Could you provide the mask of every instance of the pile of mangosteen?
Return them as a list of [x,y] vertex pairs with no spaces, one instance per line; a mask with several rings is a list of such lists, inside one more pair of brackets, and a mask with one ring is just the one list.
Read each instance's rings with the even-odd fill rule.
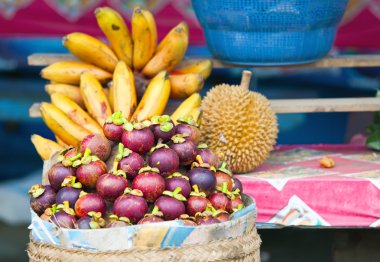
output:
[[94,134],[90,135],[83,140],[78,148],[71,147],[61,152],[48,172],[49,185],[36,184],[30,188],[30,204],[33,211],[43,219],[51,222],[62,228],[93,229],[127,226],[135,224],[155,223],[172,220],[182,220],[184,224],[189,226],[204,225],[228,221],[232,213],[242,209],[244,205],[241,198],[242,183],[230,173],[224,162],[220,162],[218,155],[210,150],[206,144],[200,143],[200,132],[192,118],[180,119],[179,124],[175,126],[168,115],[154,117],[149,121],[138,123],[129,123],[120,118],[120,114],[116,113],[103,126],[104,135]]

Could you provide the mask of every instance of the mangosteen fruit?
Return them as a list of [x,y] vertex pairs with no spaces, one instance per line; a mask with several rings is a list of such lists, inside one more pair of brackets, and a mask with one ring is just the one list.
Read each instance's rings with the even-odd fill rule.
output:
[[174,191],[177,187],[180,187],[181,189],[181,194],[186,198],[188,198],[190,194],[191,190],[191,186],[189,180],[190,179],[186,176],[185,176],[178,172],[175,172],[166,179],[166,190],[170,191]]
[[165,179],[159,174],[159,170],[156,168],[152,168],[148,166],[140,169],[139,174],[133,179],[132,184],[132,188],[140,190],[143,194],[144,198],[151,203],[153,202],[164,192],[166,184],[165,183]]
[[126,188],[123,195],[119,196],[115,201],[113,207],[114,214],[120,217],[127,217],[133,224],[138,222],[147,213],[148,209],[148,205],[146,201],[143,196],[143,192],[137,189]]
[[118,111],[118,112],[113,113],[111,117],[107,118],[104,125],[103,126],[103,132],[106,138],[114,142],[120,142],[121,140],[122,134],[124,130],[123,125],[127,122],[125,118],[123,117],[122,112]]
[[149,166],[159,169],[161,175],[166,176],[168,176],[178,170],[179,166],[179,158],[176,152],[165,144],[159,144],[155,147],[154,147],[150,150],[150,154],[148,156],[148,161],[147,161]]
[[92,154],[95,156],[97,156],[100,160],[105,161],[109,158],[111,151],[111,145],[109,141],[105,136],[98,134],[90,134],[83,139],[80,145],[80,150],[83,155],[87,151],[85,150],[90,149]]
[[37,184],[32,186],[28,192],[30,196],[30,205],[33,211],[39,216],[43,214],[46,209],[52,206],[55,202],[56,197],[56,193],[54,191],[51,186],[47,185],[44,186],[40,184]]
[[173,191],[164,191],[162,196],[159,197],[155,202],[155,204],[163,214],[164,221],[165,220],[173,220],[178,218],[183,214],[186,212],[185,206],[183,202],[187,200],[186,199],[183,195],[180,194],[182,188],[178,187]]
[[78,217],[83,217],[87,216],[89,212],[99,212],[103,215],[105,214],[106,210],[106,203],[105,201],[99,194],[95,193],[87,193],[83,191],[82,191],[79,198],[75,204],[75,212]]
[[171,138],[172,142],[169,147],[174,150],[177,154],[179,158],[180,164],[184,165],[188,165],[192,163],[195,159],[196,155],[196,146],[194,142],[190,140],[186,140],[183,134],[177,134]]
[[154,146],[155,140],[154,135],[150,128],[148,124],[140,123],[136,123],[134,124],[130,123],[126,123],[123,127],[124,129],[121,140],[124,146],[137,153],[142,154],[147,153]]
[[152,125],[150,127],[154,135],[156,141],[169,142],[172,136],[176,135],[175,126],[169,115],[163,115],[161,116],[155,116],[151,118]]

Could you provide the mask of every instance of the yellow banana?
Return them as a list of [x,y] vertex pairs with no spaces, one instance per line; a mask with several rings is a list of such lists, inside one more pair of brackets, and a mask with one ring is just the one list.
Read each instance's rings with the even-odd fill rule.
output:
[[111,109],[113,112],[117,112],[114,109],[114,100],[113,102],[114,92],[113,83],[111,80],[108,84],[109,89],[108,94],[106,92],[107,98],[108,96],[109,103],[111,107]]
[[158,52],[162,50],[164,46],[166,46],[167,43],[170,39],[174,33],[174,31],[179,30],[176,28],[181,28],[181,31],[182,29],[187,36],[189,33],[188,26],[185,22],[181,22],[175,27],[171,29],[167,35],[163,38],[159,44],[156,49],[156,52]]
[[77,146],[86,136],[90,134],[90,132],[79,125],[72,120],[62,111],[55,106],[49,103],[42,102],[40,107],[40,111],[43,119],[48,128],[67,145]]
[[170,98],[179,99],[187,98],[188,97],[194,93],[200,91],[204,85],[204,81],[203,77],[199,74],[189,73],[190,74],[174,75],[169,75],[169,77],[171,85],[171,91]]
[[207,79],[211,73],[212,69],[212,64],[211,60],[206,59],[204,60],[191,60],[185,61],[177,68],[172,71],[171,70],[171,74],[179,74],[196,73],[202,75],[203,79]]
[[160,43],[157,50],[155,54],[142,70],[142,74],[149,77],[153,77],[159,72],[163,70],[169,71],[176,67],[183,59],[188,45],[188,36],[187,25],[183,22],[182,22],[169,32],[167,36],[163,39],[164,43]]
[[171,120],[175,123],[180,118],[189,116],[192,110],[199,107],[201,104],[201,97],[199,93],[194,93],[180,104],[171,116]]
[[31,141],[33,144],[37,152],[43,160],[48,160],[52,154],[59,151],[63,149],[64,148],[55,142],[49,139],[44,138],[34,133],[31,137]]
[[113,75],[112,90],[112,94],[113,108],[114,112],[122,111],[123,116],[128,120],[132,115],[137,105],[136,89],[135,88],[133,72],[131,70],[124,61],[120,61],[117,65]]
[[42,78],[50,80],[56,82],[66,84],[72,84],[76,85],[80,83],[80,75],[85,72],[89,72],[95,76],[101,83],[109,81],[112,77],[112,74],[104,70],[93,65],[81,62],[71,61],[63,62],[57,62],[50,65],[41,70],[41,74]]
[[147,10],[142,9],[138,7],[134,9],[131,22],[132,26],[133,50],[133,68],[136,72],[143,68],[152,57],[155,51],[157,43],[157,33],[156,24],[153,15]]
[[168,101],[170,93],[170,82],[167,75],[167,71],[161,71],[151,80],[138,106],[131,119],[131,121],[136,122],[140,122],[147,119],[151,118],[152,116],[161,115],[164,111]]
[[93,118],[102,126],[104,125],[106,118],[112,115],[112,111],[108,99],[105,94],[101,85],[93,75],[89,73],[83,73],[81,76],[80,89],[85,105],[88,111]]
[[64,95],[59,93],[51,94],[51,100],[53,105],[54,105],[63,111],[69,118],[92,133],[103,134],[103,131],[99,124],[86,112],[78,105],[73,101]]
[[199,127],[201,120],[201,114],[202,116],[201,108],[199,107],[192,109],[189,115],[190,116],[192,117]]
[[65,47],[74,55],[83,61],[97,66],[109,72],[113,72],[118,60],[118,59],[111,49],[111,48],[101,41],[89,35],[82,33],[75,32],[67,35],[63,37],[62,42]]
[[95,14],[98,24],[100,28],[106,36],[113,50],[119,59],[123,61],[130,67],[132,67],[132,59],[133,45],[131,36],[123,18],[119,13],[112,9],[108,7],[100,7],[95,10]]
[[80,93],[80,91],[79,86],[70,85],[66,84],[49,84],[45,85],[45,91],[50,95],[57,93],[62,94],[66,96],[72,100],[82,108],[85,108],[83,99]]

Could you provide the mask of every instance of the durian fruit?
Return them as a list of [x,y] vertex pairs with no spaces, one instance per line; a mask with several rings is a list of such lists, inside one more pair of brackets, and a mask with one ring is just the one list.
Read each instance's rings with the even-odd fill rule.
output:
[[244,71],[240,86],[232,86],[225,84],[218,85],[212,88],[206,95],[201,104],[202,114],[201,124],[202,140],[208,144],[210,148],[217,152],[222,154],[223,160],[227,162],[230,169],[235,173],[242,173],[250,171],[265,161],[273,147],[277,139],[278,129],[277,119],[275,113],[270,106],[270,103],[266,97],[256,92],[249,91],[249,83],[251,76],[251,71]]

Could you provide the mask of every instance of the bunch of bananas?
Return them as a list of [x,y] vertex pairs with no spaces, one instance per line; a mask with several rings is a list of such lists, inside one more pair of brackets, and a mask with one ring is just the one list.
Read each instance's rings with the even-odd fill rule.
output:
[[[55,134],[57,142],[36,135],[32,135],[32,141],[41,157],[46,160],[55,152],[69,146],[77,146],[83,138],[92,133],[103,134],[102,127],[106,120],[114,112],[121,112],[126,119],[131,122],[141,122],[154,116],[163,114],[169,98],[180,99],[186,98],[175,111],[171,117],[175,123],[178,118],[191,116],[199,122],[201,97],[197,92],[203,87],[204,81],[211,73],[212,65],[210,60],[182,61],[188,46],[188,28],[185,22],[181,22],[168,33],[157,46],[157,32],[154,17],[149,11],[136,7],[132,16],[131,35],[125,22],[119,13],[108,7],[96,8],[95,15],[99,26],[108,40],[109,45],[87,34],[75,32],[63,37],[63,45],[81,61],[63,61],[54,63],[42,69],[41,76],[51,82],[44,87],[51,98],[51,103],[42,102],[39,107],[42,118],[51,131]],[[145,84],[143,95],[139,101],[138,91],[142,88],[141,83]]]

